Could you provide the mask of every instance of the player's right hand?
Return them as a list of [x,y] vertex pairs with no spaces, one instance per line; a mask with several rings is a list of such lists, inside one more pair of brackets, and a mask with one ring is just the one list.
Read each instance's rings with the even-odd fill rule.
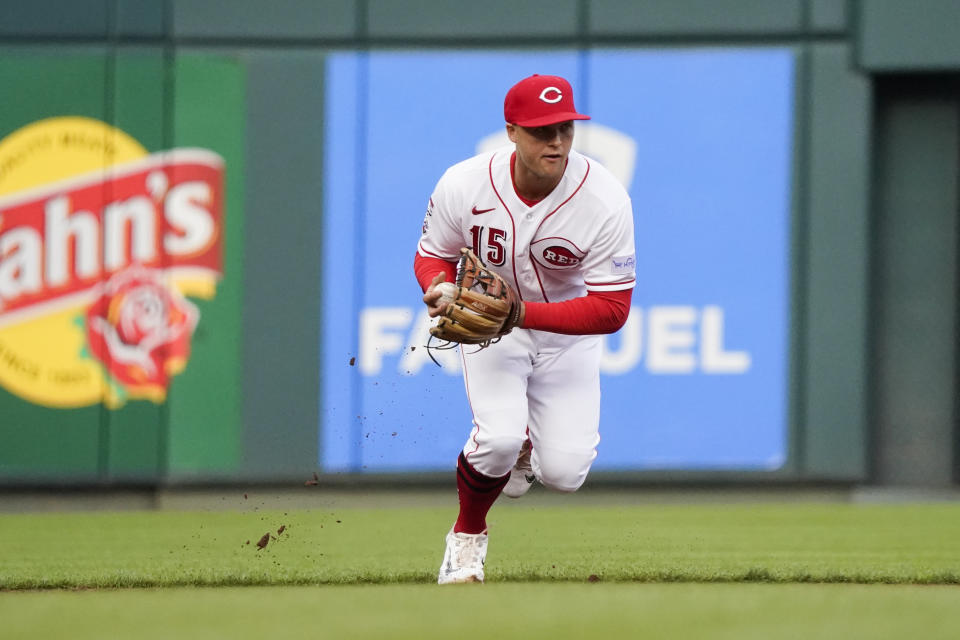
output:
[[431,317],[436,317],[444,313],[447,305],[441,302],[442,292],[437,289],[437,285],[446,280],[446,274],[441,270],[433,279],[423,296],[423,302],[428,306],[428,315]]

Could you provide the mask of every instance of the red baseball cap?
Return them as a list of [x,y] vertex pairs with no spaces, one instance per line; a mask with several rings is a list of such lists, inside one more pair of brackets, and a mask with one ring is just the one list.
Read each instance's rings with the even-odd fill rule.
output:
[[537,127],[572,120],[587,120],[591,117],[578,113],[574,105],[572,88],[568,81],[559,76],[541,75],[535,74],[518,82],[507,92],[504,103],[504,115],[506,122],[525,127]]

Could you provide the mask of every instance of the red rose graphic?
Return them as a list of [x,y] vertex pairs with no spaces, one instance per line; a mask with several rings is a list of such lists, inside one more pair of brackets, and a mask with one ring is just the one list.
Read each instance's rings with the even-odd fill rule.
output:
[[199,319],[199,312],[195,306],[165,282],[161,271],[133,266],[113,276],[104,286],[100,295],[87,311],[87,338],[92,354],[101,361],[110,375],[131,397],[151,399],[161,403],[165,398],[169,377],[183,370],[189,357],[191,337]]

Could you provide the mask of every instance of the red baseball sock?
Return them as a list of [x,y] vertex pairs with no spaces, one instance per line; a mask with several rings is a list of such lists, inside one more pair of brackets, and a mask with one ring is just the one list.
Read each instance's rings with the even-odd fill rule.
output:
[[457,474],[457,484],[460,508],[459,515],[454,527],[454,532],[477,534],[486,530],[486,524],[485,517],[510,477],[510,473],[498,478],[487,477],[473,468],[462,453],[458,457]]

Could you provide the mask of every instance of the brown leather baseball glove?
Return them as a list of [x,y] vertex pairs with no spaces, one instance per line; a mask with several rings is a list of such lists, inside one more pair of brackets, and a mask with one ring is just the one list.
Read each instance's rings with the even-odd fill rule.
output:
[[516,292],[503,278],[489,268],[469,248],[462,248],[456,278],[456,289],[444,313],[430,330],[432,336],[448,343],[475,344],[485,348],[508,333],[523,320],[523,304]]

